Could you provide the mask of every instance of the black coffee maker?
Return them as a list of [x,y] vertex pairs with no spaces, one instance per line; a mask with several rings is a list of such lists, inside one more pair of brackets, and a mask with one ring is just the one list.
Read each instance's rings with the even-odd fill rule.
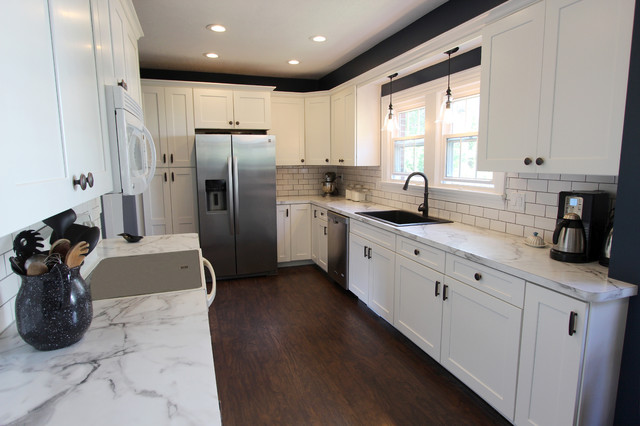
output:
[[601,191],[570,192],[564,191],[559,193],[557,223],[553,238],[553,247],[550,252],[550,257],[555,260],[574,263],[590,262],[598,259],[605,237],[606,226],[609,213],[609,198],[608,193]]

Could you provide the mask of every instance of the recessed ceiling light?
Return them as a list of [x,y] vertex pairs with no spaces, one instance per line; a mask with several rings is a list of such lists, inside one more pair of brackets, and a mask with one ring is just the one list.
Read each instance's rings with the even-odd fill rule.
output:
[[206,53],[202,54],[206,57],[211,58],[218,58],[219,56],[218,54],[214,53],[210,52],[212,53]]
[[300,63],[298,60],[294,59],[290,60],[287,62],[292,65],[296,65]]
[[211,24],[206,27],[206,28],[212,31],[217,32],[225,32],[226,30],[227,29],[223,26],[218,24]]
[[311,40],[315,42],[322,42],[326,41],[326,37],[321,35],[318,35],[311,37]]

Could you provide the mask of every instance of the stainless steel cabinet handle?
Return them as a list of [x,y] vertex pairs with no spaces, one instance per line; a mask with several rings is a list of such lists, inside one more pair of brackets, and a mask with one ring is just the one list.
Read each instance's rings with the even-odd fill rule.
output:
[[235,229],[234,218],[235,214],[234,207],[232,191],[230,190],[229,186],[233,184],[233,177],[232,173],[233,173],[232,159],[230,155],[227,159],[228,172],[227,191],[229,211],[229,217],[228,215],[230,232],[231,236],[235,234]]
[[[236,214],[239,218],[240,212],[240,203],[238,193],[239,182],[238,177],[238,160],[236,156],[233,156],[233,180],[234,198]],[[235,230],[236,234],[240,234],[239,223],[240,221],[238,220],[235,226]]]
[[570,312],[569,321],[568,333],[570,337],[571,336],[576,332],[576,324],[577,312],[572,311]]

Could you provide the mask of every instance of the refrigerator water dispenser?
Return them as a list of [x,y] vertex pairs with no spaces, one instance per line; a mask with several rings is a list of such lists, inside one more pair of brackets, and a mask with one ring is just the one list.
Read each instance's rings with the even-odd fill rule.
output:
[[227,210],[226,202],[227,198],[227,189],[226,182],[223,178],[222,180],[206,180],[205,183],[207,206],[207,212],[220,211]]

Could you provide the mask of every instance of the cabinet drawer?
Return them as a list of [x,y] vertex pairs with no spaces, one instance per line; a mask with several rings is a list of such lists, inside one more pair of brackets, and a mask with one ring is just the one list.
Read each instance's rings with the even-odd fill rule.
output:
[[396,241],[396,252],[423,265],[443,273],[445,269],[445,252],[422,243],[403,237],[398,237]]
[[518,307],[523,308],[525,282],[524,280],[491,268],[451,254],[446,254],[446,275],[457,279],[471,286],[487,293]]
[[311,212],[312,216],[312,219],[318,219],[327,222],[327,209],[313,205],[312,206]]
[[350,225],[350,231],[363,237],[383,247],[393,251],[395,250],[395,245],[396,237],[394,233],[376,228],[372,226],[364,224],[360,222],[351,220]]

